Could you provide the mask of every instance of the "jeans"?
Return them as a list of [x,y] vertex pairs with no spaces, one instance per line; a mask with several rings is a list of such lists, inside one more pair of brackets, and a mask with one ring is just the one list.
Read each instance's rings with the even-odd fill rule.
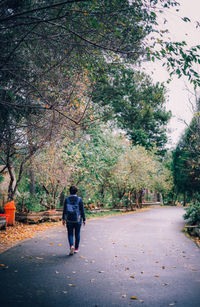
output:
[[75,223],[67,222],[68,237],[70,248],[73,244],[74,246],[73,241],[74,231],[75,233],[75,249],[78,249],[80,240],[80,236],[81,222],[79,223]]

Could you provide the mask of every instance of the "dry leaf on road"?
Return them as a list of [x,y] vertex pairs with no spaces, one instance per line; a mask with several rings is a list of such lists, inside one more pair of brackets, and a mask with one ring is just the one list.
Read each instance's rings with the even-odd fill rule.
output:
[[130,299],[134,300],[138,300],[138,298],[134,296],[131,296]]

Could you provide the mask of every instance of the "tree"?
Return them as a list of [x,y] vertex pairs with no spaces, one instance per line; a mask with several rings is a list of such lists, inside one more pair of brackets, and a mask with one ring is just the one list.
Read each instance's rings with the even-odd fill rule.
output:
[[147,76],[134,71],[133,69],[125,67],[121,65],[117,67],[111,64],[105,74],[101,78],[97,80],[93,94],[93,101],[107,107],[106,111],[110,112],[112,109],[112,114],[108,118],[114,118],[118,123],[119,127],[125,130],[128,136],[134,145],[140,145],[144,146],[148,149],[153,148],[154,146],[158,147],[161,153],[164,151],[164,146],[167,141],[166,130],[166,125],[171,115],[171,112],[167,112],[164,107],[165,99],[164,94],[166,93],[163,85],[158,83],[153,86],[151,79]]
[[200,179],[200,171],[199,166],[200,156],[199,151],[200,153],[200,112],[199,114],[200,103],[197,99],[196,111],[190,124],[184,133],[182,137],[173,154],[173,164],[174,180],[176,189],[178,194],[184,195],[184,202],[191,200],[195,201],[199,199]]
[[47,208],[51,209],[55,208],[58,203],[60,196],[64,189],[68,186],[70,182],[70,178],[73,166],[71,163],[69,166],[63,158],[63,142],[51,142],[43,151],[35,156],[33,160],[33,167],[35,172],[35,176],[39,186],[43,189],[45,196],[42,197],[41,204]]
[[66,161],[70,161],[74,166],[72,173],[72,182],[78,185],[80,190],[86,198],[90,198],[90,200],[98,205],[111,204],[112,202],[111,196],[112,192],[110,185],[110,181],[112,176],[112,173],[119,158],[124,149],[123,148],[125,144],[122,136],[113,134],[110,129],[103,126],[97,126],[87,130],[86,135],[83,134],[70,145],[72,146],[67,146],[65,150],[66,154]]
[[132,207],[132,202],[135,202],[136,206],[141,206],[141,200],[144,189],[149,189],[158,192],[164,192],[168,191],[171,187],[170,178],[170,173],[158,159],[154,152],[147,151],[144,147],[140,146],[129,146],[124,153],[119,159],[114,172],[113,183],[113,189],[119,195],[119,199],[122,203],[124,195],[129,195],[129,203]]
[[[20,1],[11,0],[1,3],[2,12],[0,19],[1,26],[0,31],[1,48],[0,57],[0,76],[2,81],[0,87],[0,104],[4,120],[0,127],[2,152],[1,159],[7,168],[11,169],[10,165],[21,155],[22,159],[19,168],[18,184],[21,179],[24,165],[36,151],[52,139],[65,120],[65,128],[73,131],[75,126],[80,126],[87,109],[87,103],[83,106],[77,106],[77,83],[82,77],[85,67],[92,72],[93,66],[103,59],[102,52],[120,52],[124,54],[132,53],[134,59],[138,59],[138,53],[142,48],[140,42],[150,30],[148,23],[152,18],[141,5],[140,1],[134,5],[124,0],[122,4],[120,0],[108,1],[65,1],[61,2],[55,1]],[[9,189],[10,199],[14,197],[17,186],[13,187],[12,174],[10,170],[11,183]]]
[[[155,1],[138,0],[131,2],[127,0],[123,1],[117,0],[109,1],[105,0],[97,1],[70,0],[66,1],[48,0],[37,1],[27,0],[19,1],[10,0],[1,2],[0,29],[1,50],[0,55],[0,100],[1,110],[5,116],[5,120],[0,128],[0,133],[9,136],[4,145],[2,158],[5,162],[6,167],[22,154],[22,163],[19,169],[19,181],[21,177],[24,165],[33,154],[54,136],[64,119],[69,130],[73,130],[75,125],[80,127],[85,111],[81,113],[75,112],[75,118],[70,118],[71,110],[77,110],[73,93],[76,86],[76,81],[86,68],[90,73],[90,79],[98,79],[93,75],[99,70],[95,70],[96,65],[106,64],[108,57],[114,59],[120,55],[116,61],[122,60],[133,63],[138,60],[140,55],[147,57],[147,52],[151,56],[151,50],[147,49],[145,38],[153,29],[156,24],[156,16],[155,11],[158,3],[165,9],[172,5],[177,5],[176,1],[167,0]],[[186,63],[186,69],[193,60],[199,60],[194,50],[190,61],[187,59],[181,63]],[[28,136],[35,140],[29,143],[29,148],[23,149],[27,137],[26,130],[31,131]],[[12,187],[10,197],[14,197],[16,187]],[[176,50],[169,47],[169,51],[176,54]],[[22,114],[19,121],[17,113]],[[5,144],[12,147],[5,149]],[[7,129],[10,124],[12,118],[11,128]],[[37,144],[36,140],[43,140]],[[185,58],[184,52],[180,55]],[[19,150],[15,150],[16,144]],[[42,125],[47,122],[48,126]],[[11,188],[12,184],[12,173],[11,178]]]

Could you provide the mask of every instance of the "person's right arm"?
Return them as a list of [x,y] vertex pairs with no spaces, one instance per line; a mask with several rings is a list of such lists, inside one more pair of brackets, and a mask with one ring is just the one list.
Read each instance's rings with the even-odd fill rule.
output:
[[65,219],[66,205],[66,200],[65,198],[63,211],[62,218],[62,222],[64,226],[66,223]]

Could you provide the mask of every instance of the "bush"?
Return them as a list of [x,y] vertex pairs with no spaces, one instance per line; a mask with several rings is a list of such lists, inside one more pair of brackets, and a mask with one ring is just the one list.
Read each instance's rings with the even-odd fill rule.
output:
[[24,192],[26,193],[22,194],[16,198],[17,207],[17,211],[19,212],[23,212],[23,211],[27,212],[31,211],[36,212],[46,209],[40,203],[41,198],[40,196],[36,194],[35,196],[31,196],[29,192]]
[[200,225],[200,203],[195,204],[191,205],[186,208],[185,207],[186,213],[185,212],[184,216],[185,221],[187,218],[189,221],[190,225]]

